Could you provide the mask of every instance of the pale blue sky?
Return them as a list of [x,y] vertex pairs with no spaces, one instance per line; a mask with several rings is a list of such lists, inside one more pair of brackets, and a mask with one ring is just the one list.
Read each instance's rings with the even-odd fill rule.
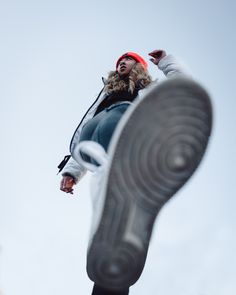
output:
[[[236,240],[235,236],[236,222],[235,212],[236,206],[234,187],[235,177],[235,154],[236,144],[234,128],[236,122],[235,117],[235,51],[235,1],[189,1],[185,0],[147,1],[70,1],[24,1],[9,0],[0,5],[0,47],[1,149],[0,245],[0,287],[6,295],[65,295],[90,294],[92,284],[86,276],[85,265],[91,213],[89,194],[89,175],[76,187],[76,196],[71,198],[59,191],[60,176],[56,176],[56,167],[68,149],[71,136],[80,119],[102,86],[101,78],[114,68],[116,59],[123,53],[130,50],[137,52],[147,59],[150,51],[161,48],[174,55],[188,67],[194,77],[207,88],[212,97],[215,115],[213,135],[208,151],[200,168],[190,181],[162,211],[156,225],[145,269],[139,282],[131,288],[130,294],[195,295],[233,295],[236,291],[235,273],[236,269]],[[149,62],[152,78],[163,78],[162,74]]]

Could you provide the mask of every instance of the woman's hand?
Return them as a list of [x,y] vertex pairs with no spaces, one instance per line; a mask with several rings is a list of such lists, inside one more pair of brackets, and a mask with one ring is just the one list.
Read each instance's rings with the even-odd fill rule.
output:
[[166,52],[163,50],[155,50],[149,53],[149,55],[153,57],[149,60],[152,61],[156,66],[162,58],[166,56]]
[[76,184],[74,178],[70,176],[63,176],[63,177],[60,184],[60,190],[61,190],[67,193],[73,194],[73,186]]

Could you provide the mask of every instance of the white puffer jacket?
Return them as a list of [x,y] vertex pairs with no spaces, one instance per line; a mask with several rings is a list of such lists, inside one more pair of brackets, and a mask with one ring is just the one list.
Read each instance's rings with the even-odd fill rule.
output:
[[[77,182],[84,176],[87,170],[81,165],[74,160],[73,155],[76,146],[79,142],[81,131],[83,127],[94,115],[99,105],[104,98],[104,87],[98,96],[95,101],[86,113],[75,131],[71,141],[70,147],[70,151],[72,156],[65,166],[62,171],[62,175],[70,175],[75,178]],[[177,61],[172,55],[168,55],[162,58],[158,64],[158,68],[164,73],[167,78],[173,78],[178,77],[183,75],[185,76],[189,76],[186,70]],[[146,88],[139,91],[138,96],[134,99],[141,99],[147,90]],[[156,81],[152,83],[157,83]]]

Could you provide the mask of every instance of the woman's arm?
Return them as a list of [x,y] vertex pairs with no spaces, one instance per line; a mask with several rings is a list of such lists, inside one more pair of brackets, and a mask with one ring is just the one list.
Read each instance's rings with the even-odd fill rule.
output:
[[70,159],[62,171],[62,179],[60,185],[60,189],[65,192],[74,194],[73,193],[73,186],[79,182],[86,173],[88,171],[81,165],[80,165],[71,157]]
[[163,50],[155,50],[148,54],[153,57],[150,60],[156,65],[157,65],[160,70],[164,73],[166,77],[171,78],[179,77],[181,76],[185,76],[191,77],[187,70],[179,63],[175,57],[171,55],[167,55],[165,51]]

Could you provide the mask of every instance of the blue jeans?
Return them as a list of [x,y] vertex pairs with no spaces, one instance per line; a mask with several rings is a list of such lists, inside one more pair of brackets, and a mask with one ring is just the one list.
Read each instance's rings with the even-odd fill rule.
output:
[[[109,144],[116,127],[122,116],[127,109],[131,105],[128,103],[122,103],[120,104],[116,104],[109,107],[105,109],[90,120],[86,123],[82,129],[81,133],[80,140],[81,141],[89,140],[94,141],[102,145],[105,150],[107,151]],[[94,163],[87,155],[81,155],[85,160]]]

